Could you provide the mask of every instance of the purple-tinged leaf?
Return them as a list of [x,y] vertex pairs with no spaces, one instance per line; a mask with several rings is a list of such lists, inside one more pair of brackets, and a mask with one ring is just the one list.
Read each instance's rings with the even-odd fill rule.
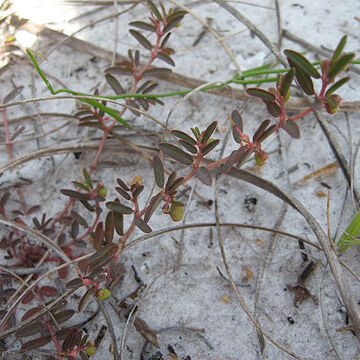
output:
[[171,69],[165,68],[151,68],[153,69],[149,69],[145,71],[144,71],[143,75],[144,77],[148,76],[152,76],[162,74],[166,74],[172,72]]
[[237,167],[241,167],[247,160],[253,152],[255,150],[253,149],[248,149],[244,147],[244,148],[239,149],[242,150],[237,154],[236,165]]
[[199,167],[195,172],[195,177],[199,179],[202,183],[208,186],[211,186],[212,184],[212,176],[210,172],[207,168],[203,167]]
[[114,220],[115,230],[118,235],[121,236],[124,234],[123,231],[123,215],[115,212],[114,215]]
[[163,28],[163,32],[164,34],[170,31],[181,22],[184,17],[185,16],[180,14],[176,16],[172,16],[169,21],[169,17],[168,19],[168,24]]
[[148,0],[147,2],[150,8],[153,13],[157,18],[158,20],[162,20],[162,16],[157,8],[152,1]]
[[169,194],[174,194],[175,190],[180,186],[183,180],[183,177],[178,177],[180,178],[175,179],[171,186],[170,185],[168,192],[169,190]]
[[136,67],[139,65],[140,61],[140,54],[139,50],[136,50],[135,53],[134,59],[134,63]]
[[241,136],[237,129],[233,124],[232,127],[232,134],[234,139],[236,143],[241,144],[242,144]]
[[120,75],[128,75],[132,76],[133,75],[133,71],[132,69],[127,67],[123,67],[115,66],[116,67],[112,67],[105,69],[105,73],[108,73]]
[[107,215],[105,221],[105,229],[104,234],[106,243],[108,244],[112,243],[114,235],[114,227],[115,229],[114,222],[114,212],[110,211]]
[[49,286],[45,285],[40,288],[40,291],[42,295],[48,297],[52,297],[58,295],[58,291],[55,287],[51,286]]
[[49,336],[44,336],[39,338],[23,343],[23,345],[21,347],[21,351],[24,352],[36,349],[44,346],[50,342],[51,341],[51,337]]
[[67,310],[65,310],[53,313],[53,315],[56,321],[60,324],[67,321],[68,320],[74,315],[75,311],[71,309]]
[[270,120],[268,119],[267,119],[262,122],[257,130],[253,136],[253,142],[259,141],[258,140],[258,139],[262,134],[268,126],[270,124]]
[[212,141],[211,141],[206,144],[202,149],[202,154],[205,155],[206,155],[214,149],[220,142],[221,141],[217,139]]
[[66,288],[69,289],[73,289],[78,288],[84,285],[83,284],[83,283],[81,279],[80,278],[76,278],[71,280],[66,283]]
[[279,105],[275,102],[266,102],[266,107],[269,114],[275,117],[279,117],[281,114],[281,109]]
[[85,194],[69,189],[61,189],[60,192],[64,195],[78,200],[82,200],[86,201],[90,200],[90,196],[89,194]]
[[154,212],[161,202],[164,197],[161,192],[152,197],[146,211],[144,217],[144,221],[147,223],[150,219]]
[[84,308],[86,304],[94,292],[95,289],[91,288],[89,288],[81,298],[78,304],[78,311],[81,312]]
[[187,11],[178,9],[174,9],[176,10],[172,12],[172,13],[168,15],[167,20],[169,21],[176,17],[181,16],[185,16],[187,13]]
[[350,77],[345,77],[339,80],[335,83],[326,91],[325,96],[328,96],[332,94],[338,89],[350,80]]
[[115,244],[108,244],[110,245],[106,245],[100,249],[87,260],[88,265],[90,266],[99,259],[103,258],[105,256],[111,257],[115,254],[118,249],[118,246]]
[[45,324],[39,321],[35,321],[37,322],[32,322],[24,327],[20,329],[15,332],[15,335],[17,338],[22,337],[27,337],[35,334],[40,332],[44,329],[45,325]]
[[347,35],[344,35],[339,42],[334,52],[330,63],[331,65],[335,63],[338,59],[342,52],[346,44],[347,39]]
[[194,154],[197,154],[197,150],[195,146],[194,146],[188,142],[184,140],[179,140],[179,143],[186,149],[190,152]]
[[175,66],[175,63],[171,57],[164,53],[160,52],[157,55],[157,57],[158,59],[163,61],[172,66]]
[[314,93],[314,87],[313,82],[310,76],[303,71],[302,72],[301,68],[295,68],[295,76],[299,85],[304,92],[308,95],[313,95]]
[[131,200],[131,196],[124,190],[120,187],[116,187],[115,189],[121,196],[127,200]]
[[299,138],[300,136],[300,131],[298,126],[296,122],[290,119],[288,119],[286,123],[282,125],[282,128],[291,136],[295,138]]
[[171,33],[167,33],[163,40],[162,41],[160,45],[160,49],[161,49],[165,46],[171,35]]
[[154,25],[140,21],[134,21],[129,23],[130,26],[133,26],[141,29],[144,30],[152,32],[156,32],[156,27]]
[[81,183],[76,181],[72,181],[72,183],[76,186],[74,187],[78,187],[88,192],[91,190],[87,185]]
[[152,48],[152,46],[149,40],[146,39],[142,34],[135,30],[131,30],[133,29],[129,30],[130,34],[144,47],[149,50],[153,49]]
[[345,54],[340,57],[330,68],[329,75],[329,77],[332,81],[340,72],[342,72],[355,56],[355,53],[348,53],[350,54]]
[[270,126],[260,135],[259,136],[257,140],[259,144],[260,143],[263,141],[269,136],[276,130],[276,125],[272,125]]
[[238,154],[238,152],[241,150],[239,149],[232,151],[232,152],[229,157],[225,163],[222,167],[222,173],[226,173],[231,169],[233,165],[236,161]]
[[71,227],[69,233],[69,234],[72,239],[76,239],[78,235],[79,231],[79,225],[77,221],[75,220],[74,220],[71,225]]
[[197,144],[196,143],[196,141],[189,135],[184,132],[183,132],[179,130],[172,130],[171,133],[178,138],[184,140],[193,145]]
[[283,51],[285,55],[288,59],[290,66],[294,66],[297,68],[295,69],[300,68],[308,75],[314,78],[320,78],[320,74],[319,73],[309,61],[302,55],[292,50],[287,49]]
[[107,82],[112,89],[117,95],[126,93],[125,89],[124,89],[120,83],[114,76],[109,73],[105,73],[105,78]]
[[139,105],[137,104],[135,100],[130,100],[129,99],[128,104],[130,107],[128,108],[134,115],[138,117],[139,115],[140,117],[140,113],[135,109],[140,109]]
[[215,121],[211,123],[203,133],[201,141],[202,144],[207,144],[208,142],[208,141],[215,130],[217,125],[217,122]]
[[119,186],[123,188],[125,191],[129,191],[130,190],[128,186],[126,185],[124,181],[123,181],[119,178],[116,179],[116,180]]
[[271,92],[258,88],[248,88],[246,91],[247,94],[251,96],[257,97],[261,99],[266,102],[274,102],[276,98],[275,97]]
[[232,124],[238,128],[242,133],[243,131],[243,123],[242,118],[239,111],[236,109],[237,110],[233,110],[231,114],[231,118]]
[[294,70],[295,69],[291,69],[282,77],[280,85],[280,93],[285,99],[287,95],[294,78],[295,73]]
[[153,158],[153,166],[154,172],[155,182],[161,189],[164,185],[164,170],[162,162],[158,155],[155,155]]
[[177,173],[176,172],[175,170],[174,172],[172,172],[169,176],[165,187],[165,191],[168,192],[168,191],[173,184],[176,178]]
[[32,308],[27,311],[26,312],[22,317],[21,320],[23,322],[25,321],[37,313],[43,308],[39,306],[37,307]]
[[94,207],[87,202],[88,201],[80,200],[81,203],[88,211],[93,212],[95,211],[95,207]]
[[143,220],[140,218],[136,217],[135,220],[135,224],[139,229],[145,233],[149,233],[153,231],[152,230],[148,224]]
[[143,190],[144,189],[144,185],[141,185],[137,184],[133,192],[133,197],[136,198],[138,197]]
[[167,143],[159,143],[159,149],[172,158],[177,161],[186,165],[192,165],[193,161],[193,158],[188,154],[179,148],[171,144]]
[[133,209],[120,203],[121,202],[110,201],[106,203],[106,207],[109,208],[109,209],[121,214],[131,214],[133,213]]

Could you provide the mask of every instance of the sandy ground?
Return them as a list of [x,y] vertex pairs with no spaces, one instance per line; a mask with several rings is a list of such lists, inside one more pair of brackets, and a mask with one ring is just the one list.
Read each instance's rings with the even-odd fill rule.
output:
[[[165,329],[158,334],[159,350],[149,344],[144,359],[209,359],[213,360],[290,359],[289,355],[266,339],[263,355],[256,329],[245,313],[229,283],[218,274],[217,267],[225,274],[215,228],[207,227],[174,232],[144,241],[125,252],[121,258],[125,270],[124,279],[113,294],[120,300],[137,288],[132,265],[148,288],[140,301],[137,315],[153,329]],[[345,309],[323,253],[306,245],[308,260],[319,263],[307,285],[317,302],[307,299],[298,307],[294,307],[294,293],[287,289],[287,285],[296,286],[298,277],[307,265],[299,249],[297,240],[263,231],[236,227],[222,227],[222,233],[229,264],[235,281],[247,284],[237,287],[249,310],[267,332],[280,344],[300,357],[308,359],[358,359],[359,353],[358,342],[351,332],[336,330],[346,326]],[[327,141],[313,114],[300,119],[301,139],[293,140],[284,132],[267,140],[266,148],[271,154],[265,166],[259,169],[252,160],[245,167],[289,192],[306,207],[327,232],[327,196],[320,196],[330,188],[330,227],[333,238],[337,240],[355,213],[342,172],[338,168],[297,185],[296,181],[336,161]],[[186,16],[180,27],[174,30],[170,44],[174,48],[175,72],[199,79],[205,83],[231,79],[238,66],[244,70],[274,60],[269,50],[235,18],[211,1],[184,2],[194,13]],[[360,5],[351,0],[337,1],[280,1],[281,27],[320,48],[333,49],[344,34],[349,34],[346,50],[359,52]],[[66,200],[57,190],[70,187],[70,181],[80,179],[82,169],[90,165],[95,152],[88,150],[77,160],[71,151],[64,154],[46,154],[5,172],[0,179],[0,190],[10,189],[15,183],[31,179],[34,183],[22,187],[28,203],[41,205],[41,210],[33,216],[44,213],[53,218],[63,207]],[[219,216],[221,222],[273,227],[316,241],[307,223],[291,208],[284,209],[282,202],[266,192],[239,180],[222,175],[219,180]],[[17,41],[22,50],[29,46],[48,58],[41,64],[56,89],[63,86],[91,94],[97,87],[102,95],[113,94],[104,79],[103,70],[111,64],[111,55],[108,60],[63,44],[58,47],[58,39],[34,35],[25,30],[14,29]],[[243,108],[244,129],[251,134],[267,116],[264,106],[236,100],[202,93],[196,94],[169,113],[179,97],[166,98],[164,106],[152,107],[148,112],[163,124],[169,116],[169,128],[187,131],[194,125],[203,128],[215,119],[219,122],[216,138],[224,139],[229,124],[227,117],[234,108]],[[84,6],[81,2],[13,1],[17,15],[38,24],[68,35],[87,25],[131,6],[115,0],[103,6]],[[14,156],[20,157],[40,150],[98,140],[101,131],[78,128],[76,120],[35,116],[24,124],[26,129],[17,140],[31,139],[14,145]],[[115,179],[119,176],[128,181],[140,174],[146,187],[142,199],[144,205],[153,186],[152,171],[147,161],[118,142],[116,150],[104,153],[93,179],[105,183],[109,190],[108,199],[115,197]],[[138,45],[128,32],[129,21],[147,19],[147,9],[140,4],[115,18],[87,27],[75,35],[79,39],[123,55]],[[1,97],[5,96],[15,86],[25,86],[16,101],[50,95],[44,84],[25,57],[1,75]],[[274,0],[258,0],[246,2],[234,1],[228,2],[248,18],[274,42],[278,42],[278,25]],[[322,114],[333,132],[348,163],[356,150],[360,132],[358,112],[341,113],[332,116]],[[187,205],[186,223],[214,223],[214,187],[207,187],[197,181],[190,181],[190,185],[202,198],[188,193],[181,198]],[[144,116],[136,117],[128,112],[125,117],[141,134],[123,128],[118,131],[134,143],[155,146],[160,140],[162,128]],[[46,112],[74,114],[79,104],[73,100],[51,100],[7,108],[8,119]],[[122,354],[122,359],[139,359],[144,340],[129,321]],[[204,28],[199,19],[212,18],[211,26],[220,37],[228,37],[225,43],[236,60],[237,66],[212,34],[207,31],[196,47],[192,45]],[[353,80],[339,92],[345,101],[359,100],[360,77],[350,71]],[[341,256],[356,272],[360,271],[358,247],[353,247]],[[119,318],[107,302],[119,345],[123,336],[126,320]],[[159,211],[150,221],[153,231],[175,225]],[[110,338],[107,333],[93,359],[109,359]],[[5,340],[11,350],[3,358],[25,358],[17,353],[21,343],[10,337]],[[86,327],[94,338],[105,321],[100,315]],[[27,352],[26,358],[39,359],[46,358],[46,350],[53,352],[52,344],[43,349]],[[73,317],[73,324],[87,317],[96,309],[96,303],[89,303],[84,312]],[[347,280],[358,302],[360,288],[356,279],[347,273]],[[305,52],[302,46],[283,37],[281,47]],[[158,92],[177,91],[182,87],[161,81]],[[1,129],[1,167],[9,162]],[[231,138],[224,149],[226,155],[236,146]],[[15,194],[9,204],[11,210],[19,207]],[[359,171],[355,166],[354,187],[359,185]],[[169,167],[184,173],[184,167],[169,163]],[[106,167],[106,161],[116,161],[116,167]],[[130,240],[136,240],[142,233],[135,231]],[[312,61],[319,58],[310,51],[308,55]],[[219,149],[212,153],[212,159],[218,159]],[[173,1],[164,1],[166,7],[175,6]],[[19,124],[11,124],[12,132]],[[183,256],[179,264],[180,247]],[[167,66],[159,61],[154,65]],[[18,314],[26,308],[22,304]],[[211,204],[204,207],[203,200]],[[50,133],[61,125],[65,126]]]

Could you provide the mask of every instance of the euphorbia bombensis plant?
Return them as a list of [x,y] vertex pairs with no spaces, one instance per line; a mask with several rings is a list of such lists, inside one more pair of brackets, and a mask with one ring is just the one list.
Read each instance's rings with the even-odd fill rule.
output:
[[[106,202],[106,206],[109,210],[105,222],[105,228],[100,221],[97,226],[102,236],[96,235],[98,252],[93,256],[91,262],[92,266],[98,262],[105,266],[109,262],[117,258],[135,227],[146,233],[152,232],[149,222],[156,209],[161,205],[162,212],[169,215],[173,221],[180,221],[183,216],[184,204],[178,201],[176,197],[178,188],[194,177],[209,187],[212,183],[212,176],[210,170],[221,165],[222,172],[226,172],[233,166],[240,167],[253,154],[258,165],[263,165],[269,155],[262,149],[263,141],[281,128],[294,138],[300,138],[300,132],[296,120],[315,110],[319,110],[323,105],[328,113],[333,114],[338,109],[341,99],[335,92],[341,86],[350,80],[348,76],[335,81],[338,74],[343,71],[354,57],[354,53],[342,53],[347,39],[345,35],[339,43],[331,59],[324,60],[320,65],[321,73],[303,56],[295,51],[289,50],[284,51],[291,69],[283,75],[279,75],[276,82],[276,87],[266,90],[259,88],[250,88],[246,90],[249,95],[258,97],[265,103],[268,113],[278,120],[272,123],[269,118],[263,121],[251,138],[244,133],[242,118],[238,110],[234,110],[229,118],[232,124],[232,132],[234,141],[240,146],[229,155],[218,161],[204,164],[203,159],[219,144],[220,140],[212,138],[218,122],[214,122],[201,132],[198,127],[191,128],[189,133],[178,130],[172,130],[171,134],[177,139],[178,145],[165,142],[159,144],[160,154],[153,157],[153,165],[155,181],[160,190],[151,199],[148,205],[140,210],[138,198],[145,187],[138,176],[129,184],[118,178],[116,190],[122,199],[116,198],[112,201]],[[295,78],[305,94],[313,96],[314,102],[305,110],[288,118],[285,105],[290,95],[290,88]],[[166,180],[161,152],[180,164],[188,165],[189,169],[186,175],[178,177],[176,171],[171,172]],[[89,209],[91,201],[95,201],[99,208],[99,196],[94,199],[81,192],[70,194],[68,190],[61,190],[64,194],[80,201]],[[123,216],[132,216],[131,224],[125,232]],[[317,93],[314,89],[313,79],[319,79],[321,83],[321,90]],[[91,194],[89,178],[82,188]],[[110,268],[105,268],[106,278],[111,278]],[[81,277],[81,281],[77,280],[77,285],[89,283]],[[120,238],[114,243],[114,230]]]

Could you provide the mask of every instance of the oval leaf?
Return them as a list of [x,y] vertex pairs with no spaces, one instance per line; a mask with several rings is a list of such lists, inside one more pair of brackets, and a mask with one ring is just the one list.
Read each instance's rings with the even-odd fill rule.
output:
[[355,53],[351,53],[349,54],[345,54],[339,58],[337,62],[331,66],[329,73],[329,77],[330,79],[334,79],[337,74],[338,74],[345,69],[345,68],[355,56]]
[[132,21],[134,22],[130,22],[129,25],[139,28],[143,30],[154,32],[156,32],[156,27],[154,25],[150,24],[140,21]]
[[285,55],[288,59],[296,68],[300,68],[308,75],[314,78],[320,78],[320,74],[306,58],[300,54],[292,50],[287,49],[283,51]]
[[256,142],[258,139],[262,134],[268,126],[271,120],[267,119],[263,121],[253,136],[253,142]]
[[350,79],[350,77],[345,77],[339,80],[335,83],[326,91],[325,96],[328,96],[332,94],[343,85],[349,81]]
[[194,154],[197,154],[197,151],[196,147],[195,147],[191,144],[184,140],[179,140],[179,143],[186,149],[190,152]]
[[49,336],[44,336],[24,343],[21,347],[21,351],[23,352],[33,350],[44,346],[51,341],[51,337]]
[[298,126],[296,122],[290,119],[288,119],[286,123],[282,125],[282,128],[291,136],[295,138],[299,138],[300,136],[300,131]]
[[267,102],[274,102],[276,98],[275,97],[273,94],[268,91],[258,88],[250,88],[246,90],[246,92],[248,95],[260,98],[264,101]]
[[275,117],[279,117],[281,114],[281,109],[279,105],[275,102],[266,102],[266,107],[269,114]]
[[196,141],[190,136],[184,132],[177,130],[172,130],[171,133],[178,138],[186,141],[193,145],[197,144],[196,143]]
[[295,73],[294,70],[295,69],[290,69],[290,71],[289,71],[282,77],[280,87],[280,93],[285,99],[287,95],[294,78]]
[[212,177],[210,172],[207,168],[203,167],[201,167],[195,171],[195,177],[196,177],[204,184],[208,186],[211,186],[212,184]]
[[147,225],[145,221],[140,218],[135,218],[135,224],[139,229],[145,233],[149,233],[153,231],[152,230],[149,225]]
[[214,140],[210,142],[206,145],[204,146],[202,150],[202,154],[205,155],[212,151],[219,143],[221,141],[217,139],[215,140]]
[[69,189],[61,189],[60,191],[63,195],[68,196],[74,199],[87,201],[90,200],[90,196],[89,194],[85,194]]
[[106,73],[105,76],[105,78],[107,82],[115,93],[116,94],[122,94],[126,93],[125,89],[121,86],[120,82],[112,75],[108,73]]
[[129,30],[130,34],[144,47],[149,50],[153,49],[151,44],[142,34],[135,30],[131,30],[133,29]]
[[119,202],[111,201],[106,203],[106,207],[118,213],[123,214],[132,214],[133,212],[133,210],[129,207],[122,204]]
[[191,165],[193,162],[193,158],[188,154],[179,148],[171,144],[167,143],[160,143],[159,146],[160,150],[161,150],[169,156],[175,160],[179,162],[187,165]]
[[215,130],[217,125],[217,123],[215,120],[214,122],[210,124],[204,132],[202,136],[201,143],[203,144],[207,144],[208,141]]
[[333,55],[330,63],[333,64],[336,62],[343,50],[345,46],[347,39],[347,35],[344,35],[341,39],[336,48]]
[[155,181],[157,185],[161,188],[164,186],[164,170],[162,162],[158,155],[155,155],[153,158],[153,165]]
[[152,215],[161,202],[164,196],[163,197],[162,193],[159,193],[154,196],[151,199],[144,216],[144,221],[147,223],[150,219]]
[[164,53],[160,52],[157,54],[157,58],[163,61],[172,66],[175,66],[175,63],[171,57]]

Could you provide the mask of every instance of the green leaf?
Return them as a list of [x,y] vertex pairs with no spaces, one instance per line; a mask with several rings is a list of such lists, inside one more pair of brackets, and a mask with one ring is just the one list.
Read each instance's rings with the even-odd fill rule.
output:
[[175,194],[175,190],[180,186],[183,180],[183,177],[180,177],[174,180],[174,181],[169,188],[168,191],[169,194]]
[[290,69],[290,71],[289,71],[282,77],[280,87],[280,94],[285,98],[287,95],[294,78],[295,73],[294,70],[295,69]]
[[164,53],[160,52],[157,54],[157,58],[163,61],[172,66],[175,66],[175,63],[171,57]]
[[279,117],[281,114],[281,109],[279,105],[275,102],[266,102],[266,107],[269,114],[275,117]]
[[258,140],[258,139],[263,133],[270,123],[270,121],[271,120],[267,119],[262,122],[257,130],[253,136],[253,142],[259,141]]
[[202,154],[205,155],[212,151],[220,142],[221,141],[217,139],[212,141],[211,141],[206,145],[202,148]]
[[147,223],[150,219],[152,215],[163,199],[164,197],[161,192],[152,197],[150,201],[144,216],[144,221]]
[[263,141],[269,136],[276,131],[276,125],[272,125],[270,126],[261,134],[259,136],[257,140],[258,143],[261,143]]
[[212,177],[210,172],[207,168],[203,167],[199,167],[195,172],[195,177],[199,179],[202,183],[208,186],[211,186],[212,184]]
[[39,321],[35,321],[37,322],[32,322],[24,327],[15,332],[15,336],[18,338],[19,337],[27,337],[35,334],[41,332],[44,328],[45,326],[46,325]]
[[87,264],[90,266],[93,266],[93,264],[104,257],[111,257],[115,254],[118,249],[118,246],[115,244],[109,244],[104,246],[100,249],[87,260]]
[[292,50],[286,49],[288,50],[284,50],[284,54],[288,59],[290,66],[294,65],[296,69],[300,68],[308,75],[314,78],[320,78],[320,74],[319,73],[309,61],[302,55]]
[[137,185],[134,191],[133,192],[133,197],[136,198],[138,197],[143,190],[144,189],[144,185]]
[[203,133],[201,141],[202,144],[207,144],[208,141],[215,130],[217,125],[217,122],[215,121],[211,123]]
[[88,186],[76,181],[72,181],[72,183],[76,186],[74,187],[78,187],[88,192],[90,191],[90,188]]
[[360,234],[360,210],[354,217],[340,238],[337,245],[339,251],[344,251],[351,245],[358,244],[360,243],[360,239],[358,239],[358,238]]
[[130,190],[128,186],[126,185],[124,181],[119,178],[116,179],[116,180],[119,186],[123,188],[125,191],[129,191]]
[[91,189],[93,189],[93,184],[91,179],[90,176],[85,168],[83,169],[83,173],[87,186]]
[[105,239],[106,243],[112,243],[114,235],[114,228],[115,230],[114,221],[114,212],[110,211],[107,215],[105,221]]
[[345,69],[345,68],[351,61],[355,56],[355,53],[351,53],[349,54],[345,54],[340,57],[337,61],[337,62],[333,64],[330,68],[329,73],[329,77],[330,79],[334,79],[336,75],[337,75],[342,71]]
[[116,233],[121,236],[124,234],[123,231],[123,214],[122,214],[115,212],[114,213],[114,224]]
[[179,143],[186,149],[190,152],[194,154],[197,154],[197,151],[196,147],[195,147],[191,144],[184,140],[179,140]]
[[178,138],[179,138],[188,142],[193,145],[197,144],[196,143],[196,141],[190,136],[184,132],[183,132],[179,130],[172,130],[171,133]]
[[188,154],[179,148],[171,144],[167,143],[161,143],[158,145],[160,149],[161,150],[169,156],[179,162],[188,165],[192,165],[193,161],[193,158]]
[[118,213],[123,214],[132,214],[133,212],[133,210],[129,207],[122,204],[119,202],[111,201],[106,203],[106,207]]
[[159,11],[152,1],[148,0],[148,4],[151,10],[157,18],[158,20],[162,20],[162,17]]
[[90,195],[88,194],[84,194],[73,190],[67,189],[61,189],[60,192],[64,195],[70,197],[74,199],[87,201],[90,200]]
[[133,26],[141,29],[144,30],[152,32],[156,32],[156,27],[154,25],[140,21],[134,21],[129,23],[130,26]]
[[164,68],[151,68],[153,69],[149,69],[145,71],[144,70],[143,76],[152,76],[162,74],[167,74],[173,71],[170,70],[172,69]]
[[335,63],[338,59],[342,52],[346,44],[347,39],[347,35],[344,35],[339,42],[335,50],[334,51],[333,55],[330,62],[331,65]]
[[124,189],[120,187],[116,187],[115,189],[121,196],[127,200],[131,200],[131,196],[124,190],[122,190]]
[[120,75],[128,75],[132,76],[133,74],[133,70],[130,68],[128,68],[116,66],[114,67],[112,67],[105,69],[105,73],[108,73]]
[[68,320],[74,315],[75,311],[71,309],[67,309],[69,310],[64,310],[53,313],[53,315],[56,321],[60,324],[67,321]]
[[137,218],[136,216],[135,220],[135,224],[139,229],[145,233],[149,233],[153,231],[152,230],[149,225],[147,225],[141,218]]
[[36,349],[44,346],[51,341],[51,337],[49,336],[45,336],[23,343],[23,345],[21,347],[21,351],[24,352]]
[[326,91],[325,96],[328,96],[332,94],[338,89],[350,80],[350,77],[345,77],[339,80],[335,83]]
[[300,138],[300,131],[298,126],[296,122],[291,119],[288,119],[286,123],[282,125],[282,128],[291,136],[295,138]]
[[167,25],[163,28],[163,32],[164,34],[170,31],[181,22],[181,21],[184,17],[185,16],[180,14],[176,16],[172,16],[170,19]]
[[232,134],[234,139],[236,143],[241,144],[242,142],[240,133],[238,132],[236,127],[234,126],[232,126]]
[[233,110],[231,114],[231,120],[234,126],[235,125],[242,133],[243,131],[243,123],[242,118],[239,111],[237,110]]
[[263,101],[268,102],[274,102],[276,99],[274,95],[270,92],[259,88],[249,88],[245,91],[248,95],[261,98]]
[[121,86],[120,82],[112,75],[108,73],[106,73],[105,76],[105,78],[107,82],[115,93],[117,95],[126,93],[125,89]]
[[146,39],[142,34],[135,30],[131,30],[133,29],[129,30],[130,34],[144,47],[149,50],[152,50],[152,46],[149,40]]
[[89,288],[81,298],[79,301],[78,306],[78,311],[81,312],[84,308],[86,304],[91,297],[95,290],[94,288]]
[[297,80],[299,85],[304,92],[308,95],[313,95],[314,93],[314,86],[311,78],[308,74],[301,70],[301,68],[296,68],[295,71],[295,76]]
[[250,156],[253,153],[254,149],[248,149],[244,147],[243,148],[242,147],[237,155],[236,162],[236,163],[238,167],[242,166]]
[[169,176],[165,187],[165,190],[167,193],[173,184],[176,178],[177,173],[175,172],[177,171],[173,171]]
[[232,166],[236,161],[238,153],[241,150],[239,149],[232,151],[232,152],[229,157],[225,164],[222,167],[222,173],[227,173],[232,167]]

